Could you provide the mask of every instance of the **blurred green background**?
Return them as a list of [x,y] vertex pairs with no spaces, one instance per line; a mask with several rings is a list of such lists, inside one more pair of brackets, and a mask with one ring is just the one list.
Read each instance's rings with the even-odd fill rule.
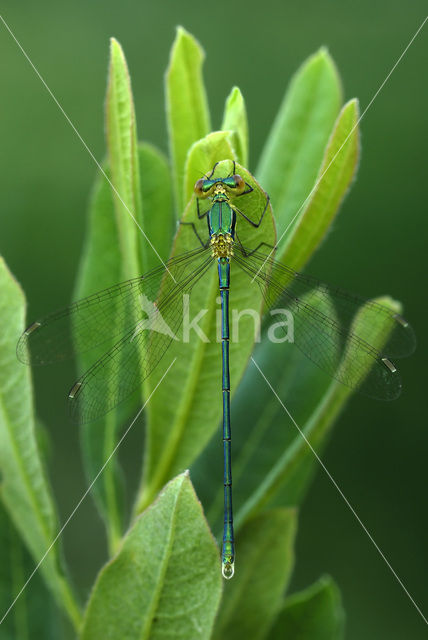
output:
[[[131,74],[137,112],[139,136],[168,151],[163,101],[163,77],[176,24],[182,24],[199,39],[206,52],[205,75],[214,126],[220,125],[224,100],[233,84],[238,84],[246,98],[250,125],[250,170],[254,167],[290,76],[308,55],[326,44],[336,62],[343,81],[345,99],[358,96],[363,111],[424,18],[427,3],[377,2],[259,2],[149,2],[77,1],[69,4],[49,2],[4,2],[2,14],[99,161],[105,154],[103,110],[110,36],[115,36],[124,48]],[[428,138],[427,33],[426,25],[362,120],[362,156],[357,179],[328,238],[309,266],[308,272],[368,297],[388,293],[403,302],[406,315],[415,327],[419,343],[416,355],[400,364],[406,389],[396,403],[386,404],[355,396],[342,416],[324,457],[325,463],[417,603],[427,612],[427,473],[426,312],[427,180],[426,143]],[[27,293],[30,320],[70,301],[85,230],[87,202],[95,174],[95,165],[4,27],[0,23],[0,141],[1,226],[0,251]],[[347,639],[425,639],[427,627],[325,474],[319,471],[301,513],[293,589],[304,587],[325,572],[332,574],[342,590],[347,617]],[[68,516],[86,487],[79,451],[77,429],[66,420],[63,404],[74,375],[71,365],[35,373],[37,408],[52,438],[49,469],[62,520]],[[85,596],[106,553],[103,529],[90,498],[82,506],[64,533],[66,554],[75,582]],[[124,444],[121,453],[130,476],[137,474],[142,433],[137,427]]]

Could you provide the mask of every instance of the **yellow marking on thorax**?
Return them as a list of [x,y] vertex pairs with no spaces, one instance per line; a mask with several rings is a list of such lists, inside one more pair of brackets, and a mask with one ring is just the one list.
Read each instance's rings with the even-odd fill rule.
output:
[[210,245],[212,250],[212,257],[217,258],[221,258],[226,257],[228,258],[233,256],[233,247],[234,241],[230,233],[224,234],[218,234],[211,237]]

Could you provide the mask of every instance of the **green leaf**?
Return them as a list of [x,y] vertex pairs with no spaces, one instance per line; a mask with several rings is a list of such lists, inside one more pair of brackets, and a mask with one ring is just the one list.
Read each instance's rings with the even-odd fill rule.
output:
[[[144,259],[140,261],[139,252],[141,240],[137,225],[142,226],[142,210],[140,184],[140,175],[138,163],[136,123],[130,77],[123,52],[118,42],[112,37],[111,42],[109,73],[106,103],[106,130],[109,154],[109,164],[111,172],[111,179],[114,189],[114,198],[123,266],[123,278],[136,277],[145,268]],[[149,244],[144,244],[147,253],[150,249]]]
[[285,97],[264,148],[256,173],[257,179],[271,197],[280,237],[301,207],[314,185],[323,157],[324,151],[340,108],[341,98],[341,89],[340,80],[332,58],[325,49],[321,49],[307,60],[294,76]]
[[280,606],[284,592],[290,576],[294,560],[294,541],[296,529],[296,510],[280,508],[271,510],[253,519],[249,520],[240,532],[237,541],[237,553],[236,572],[233,579],[226,582],[223,599],[212,640],[231,640],[237,638],[252,640],[264,638]]
[[276,640],[287,637],[293,640],[342,640],[344,636],[344,624],[345,616],[342,606],[340,592],[333,580],[326,575],[320,579],[313,585],[305,590],[295,594],[286,599],[283,608],[269,634],[268,640]]
[[[89,223],[73,299],[78,300],[121,281],[123,277],[122,260],[118,231],[111,188],[104,175],[98,174],[89,208]],[[115,455],[94,485],[91,492],[107,527],[109,546],[112,551],[118,546],[123,530],[123,503],[121,471]],[[98,421],[81,425],[81,440],[86,474],[90,484],[93,480],[116,445],[121,414],[116,409]],[[117,338],[113,337],[110,342],[104,343],[100,348],[78,355],[78,371],[85,372],[105,352],[112,347]],[[77,344],[82,337],[76,336]],[[105,167],[106,174],[110,175],[109,170]]]
[[[304,422],[297,423],[304,434],[305,440],[299,433],[290,445],[280,453],[276,462],[267,472],[264,478],[252,495],[243,505],[236,516],[237,528],[249,517],[257,513],[281,493],[282,502],[288,502],[293,495],[294,503],[300,501],[314,467],[318,464],[312,451],[307,443],[308,440],[315,451],[320,452],[337,417],[352,393],[354,391],[334,380],[308,419]],[[364,314],[370,315],[371,311],[370,306],[363,306],[357,314],[349,332],[359,335],[364,339]],[[387,340],[388,336],[383,326],[378,326],[376,332],[371,337],[370,342],[374,348],[381,351]],[[386,306],[396,313],[400,312],[401,308],[400,304],[388,298],[381,298],[374,301]],[[349,346],[345,346],[345,352],[340,366],[345,369],[350,363],[353,356],[352,351]],[[369,374],[370,370],[366,365],[365,375]],[[272,401],[279,403],[275,396]],[[388,330],[392,329],[388,323]],[[259,383],[264,384],[262,378]]]
[[184,167],[189,149],[196,141],[207,135],[210,129],[210,119],[207,100],[202,75],[202,68],[204,53],[201,47],[194,37],[181,27],[178,27],[176,37],[171,52],[170,59],[166,75],[166,111],[173,171],[174,187],[177,214],[179,218],[187,203],[186,199],[183,194]]
[[58,549],[54,546],[45,557],[53,541],[57,530],[57,520],[52,498],[39,455],[35,435],[32,400],[32,391],[29,368],[22,365],[16,358],[16,345],[19,337],[24,330],[25,300],[21,289],[8,270],[3,260],[0,258],[0,322],[2,329],[0,336],[0,450],[1,494],[3,503],[11,519],[36,563],[43,559],[40,570],[46,582],[62,608],[66,611],[76,628],[80,620],[80,612],[68,583],[61,570],[58,555]]
[[102,570],[96,582],[86,611],[81,640],[93,640],[109,638],[143,639],[172,638],[210,638],[214,619],[221,595],[221,574],[218,551],[186,472],[172,480],[165,488],[154,505],[146,511],[137,519],[125,538],[119,552]]
[[172,194],[172,187],[168,162],[165,156],[155,146],[142,142],[139,146],[139,160],[141,193],[144,215],[144,231],[150,240],[158,255],[151,248],[145,256],[145,270],[150,270],[161,265],[159,257],[164,261],[168,260],[170,253],[176,224],[173,213]]
[[292,229],[284,238],[282,254],[278,259],[298,270],[302,268],[314,252],[321,242],[333,220],[355,174],[358,164],[360,147],[359,143],[358,120],[359,115],[358,101],[354,99],[345,104],[338,117],[330,139],[325,152],[323,161],[310,198]]
[[63,631],[60,624],[58,609],[55,608],[54,601],[47,590],[39,573],[35,574],[26,588],[20,593],[33,568],[34,564],[30,556],[21,541],[19,534],[8,517],[1,503],[0,504],[0,621],[16,597],[16,601],[5,619],[1,622],[2,640],[30,640],[34,638],[42,638],[46,640],[55,640],[63,636]]
[[[221,346],[218,341],[219,303],[218,273],[213,260],[213,266],[195,286],[192,292],[188,317],[191,322],[199,315],[200,319],[198,325],[203,334],[200,340],[193,330],[189,330],[189,341],[185,333],[179,333],[179,340],[173,342],[161,366],[154,371],[149,380],[153,389],[170,363],[177,357],[174,365],[153,396],[148,407],[149,420],[145,458],[143,486],[137,501],[137,513],[146,507],[153,499],[162,486],[172,477],[192,463],[218,427],[222,412],[221,379]],[[247,313],[239,321],[239,341],[235,336],[230,345],[230,369],[232,389],[236,389],[246,367],[254,342],[256,332],[254,318]],[[260,288],[239,268],[233,270],[233,305],[237,312],[252,310],[258,315],[262,301]],[[274,245],[275,233],[270,207],[257,231],[247,223],[240,226],[240,237],[245,247],[255,247],[262,239]],[[253,192],[245,197],[249,198],[246,211],[251,218],[257,220],[266,203],[266,196],[246,169],[237,165],[240,173],[254,188]],[[190,226],[181,225],[175,240],[173,254],[178,255],[197,246],[198,242]],[[183,221],[195,223],[201,237],[206,238],[206,220],[197,221],[195,197],[186,210]],[[231,161],[224,161],[217,166],[215,176],[226,175],[232,170]],[[197,171],[189,167],[189,173]],[[202,171],[208,168],[203,164]]]
[[222,131],[232,131],[234,135],[232,144],[235,151],[237,161],[245,167],[249,167],[249,154],[248,123],[245,102],[239,87],[234,87],[226,100],[222,126]]
[[[117,220],[110,186],[104,175],[97,176],[89,209],[89,224],[74,295],[74,299],[79,299],[117,283],[123,279],[122,257]],[[146,218],[146,232],[163,258],[166,259],[170,250],[172,231],[171,187],[166,159],[157,149],[147,144],[141,144],[138,149],[143,206],[145,210],[154,212],[152,216]],[[129,402],[97,421],[81,426],[82,445],[86,470],[89,482],[93,480],[117,443],[119,428],[130,407]],[[113,553],[121,538],[123,527],[123,496],[122,475],[115,455],[94,485],[92,492],[101,514],[106,524],[110,548]],[[79,358],[79,370],[85,371],[116,342],[117,337],[113,337],[110,344],[104,343],[98,350],[82,354]],[[152,250],[146,257],[150,267],[159,266],[159,260]],[[110,175],[109,169],[104,167],[106,174]]]

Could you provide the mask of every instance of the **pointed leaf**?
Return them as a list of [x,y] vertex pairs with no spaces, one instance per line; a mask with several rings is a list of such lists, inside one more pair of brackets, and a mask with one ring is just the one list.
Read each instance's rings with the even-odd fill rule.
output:
[[97,580],[89,601],[83,625],[82,640],[94,640],[108,638],[122,638],[140,640],[170,637],[181,638],[210,638],[214,619],[221,595],[221,577],[218,550],[209,530],[186,472],[172,480],[165,488],[154,505],[138,518],[125,538],[119,552],[102,570]]
[[294,594],[286,599],[283,608],[269,634],[268,640],[275,640],[286,637],[295,640],[342,640],[344,636],[344,616],[339,589],[331,578],[326,576],[320,579],[313,585],[301,592]]
[[[130,78],[124,54],[118,42],[113,37],[111,41],[109,75],[106,102],[106,128],[112,184],[114,188],[114,198],[123,264],[123,278],[136,277],[145,267],[144,262],[140,261],[139,254],[140,245],[143,241],[137,225],[142,226],[142,212],[139,169],[138,162],[136,123]],[[144,246],[146,253],[151,250],[147,242]]]
[[257,640],[265,637],[267,631],[276,615],[292,570],[294,559],[294,540],[296,529],[296,511],[281,508],[268,511],[262,515],[248,521],[239,534],[237,541],[237,551],[236,573],[232,580],[226,582],[223,600],[216,623],[213,638],[215,640],[229,640],[240,637],[250,640]]
[[291,231],[284,238],[283,249],[278,259],[296,269],[300,270],[318,247],[332,223],[342,201],[356,172],[359,158],[359,134],[357,125],[359,116],[358,101],[354,99],[345,104],[338,117],[324,155],[324,158],[311,195]]
[[[113,197],[108,181],[100,174],[97,179],[90,205],[89,222],[85,246],[80,265],[74,298],[79,299],[120,282],[123,277],[123,267],[117,220],[115,215]],[[146,231],[164,260],[168,256],[172,239],[172,209],[170,180],[166,160],[158,150],[147,144],[140,144],[138,150],[143,204],[146,211],[154,212],[152,216],[145,219]],[[89,482],[93,479],[116,445],[118,431],[130,405],[126,403],[94,423],[83,424],[81,428],[84,459]],[[123,531],[122,478],[116,457],[114,457],[104,471],[93,487],[93,494],[107,527],[111,552],[116,549]],[[117,338],[113,337],[110,345],[105,342],[97,352],[83,353],[79,358],[79,369],[85,371],[116,342]],[[158,266],[160,262],[152,250],[146,257],[150,267]],[[109,169],[105,166],[105,172],[110,175]]]
[[166,157],[155,146],[145,143],[140,143],[138,148],[139,156],[141,195],[144,214],[144,231],[150,240],[158,255],[151,249],[146,251],[144,269],[149,270],[161,266],[160,258],[166,262],[170,254],[176,223],[173,213],[172,190],[170,171]]
[[180,217],[188,201],[183,197],[183,183],[185,162],[190,148],[196,141],[204,137],[210,131],[210,119],[207,100],[202,75],[202,65],[204,57],[204,52],[195,38],[182,27],[178,27],[176,37],[171,52],[170,59],[166,75],[166,108],[175,191],[175,198],[177,217]]
[[325,148],[340,108],[341,98],[341,90],[340,81],[333,60],[325,49],[321,49],[307,60],[293,77],[263,151],[256,173],[257,179],[271,197],[280,237],[302,205],[313,186],[321,164]]
[[[21,289],[8,270],[3,260],[0,258],[0,322],[2,329],[0,336],[0,452],[1,494],[3,503],[11,519],[30,552],[35,562],[39,562],[51,545],[57,531],[57,520],[50,489],[48,485],[39,455],[35,436],[32,400],[32,389],[29,369],[16,359],[16,344],[24,329],[25,300]],[[76,627],[80,618],[80,613],[70,588],[60,568],[57,548],[53,547],[43,561],[40,570],[47,584]]]
[[234,135],[232,143],[236,154],[237,161],[245,167],[249,167],[249,155],[248,124],[245,102],[241,92],[238,87],[234,87],[226,100],[222,126],[222,131],[232,131]]
[[[122,259],[117,225],[111,188],[104,176],[100,174],[97,178],[94,188],[89,210],[89,221],[84,250],[81,258],[74,296],[75,301],[89,295],[121,281],[123,277]],[[123,523],[121,481],[121,472],[115,455],[92,488],[92,494],[106,524],[110,550],[115,549],[122,535]],[[88,481],[90,484],[116,445],[118,430],[120,426],[118,411],[112,411],[98,421],[81,425],[81,438],[83,455]],[[114,344],[117,338],[112,338],[110,343],[104,343],[99,349],[80,354],[78,361],[79,371],[83,372],[89,369],[96,360]],[[111,173],[105,168],[106,174]],[[76,335],[77,343],[80,336]]]

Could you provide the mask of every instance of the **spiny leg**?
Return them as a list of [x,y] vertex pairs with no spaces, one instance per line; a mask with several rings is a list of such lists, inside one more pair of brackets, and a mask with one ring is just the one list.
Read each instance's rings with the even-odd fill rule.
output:
[[198,232],[194,223],[192,222],[188,222],[180,221],[179,224],[183,226],[191,226],[191,227],[199,242],[204,249],[208,248],[210,242],[210,238],[204,243]]
[[257,252],[260,247],[264,246],[268,248],[270,253],[276,250],[278,248],[274,245],[272,245],[263,241],[258,244],[256,248],[250,251],[249,251],[243,246],[241,241],[237,233],[235,233],[235,236],[238,243],[241,251],[244,257],[249,257],[255,253]]
[[234,210],[235,211],[241,215],[245,220],[255,228],[258,228],[261,224],[268,207],[270,200],[270,198],[268,194],[266,194],[266,203],[263,211],[258,222],[253,222],[250,218],[234,205],[231,205]]
[[202,219],[207,216],[210,210],[211,209],[207,209],[207,211],[201,214],[200,212],[199,203],[199,198],[197,198],[196,201],[197,209],[197,213],[198,219]]

